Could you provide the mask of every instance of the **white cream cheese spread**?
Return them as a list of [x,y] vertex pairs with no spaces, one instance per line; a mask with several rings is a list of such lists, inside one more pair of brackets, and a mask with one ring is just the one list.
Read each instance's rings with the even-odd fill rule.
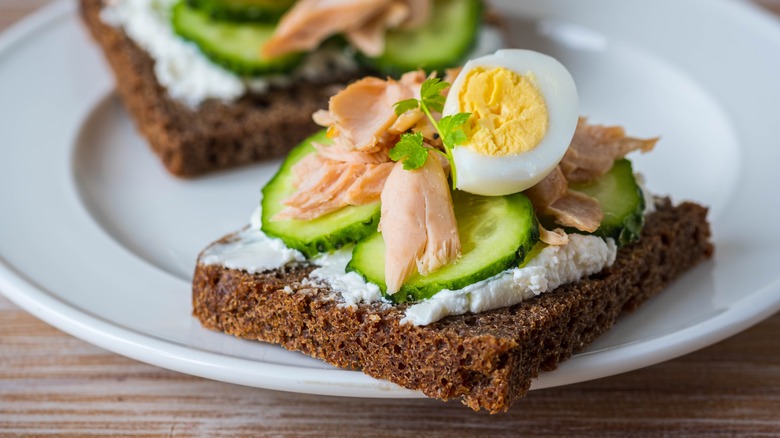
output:
[[177,0],[109,0],[101,11],[101,18],[105,23],[115,27],[121,27],[127,36],[150,55],[155,61],[155,74],[159,83],[166,88],[170,96],[189,105],[194,106],[209,98],[228,100],[236,99],[245,93],[246,87],[240,78],[208,60],[195,45],[187,42],[175,35],[170,23],[169,14],[172,6]]
[[[125,34],[150,55],[155,61],[155,74],[158,81],[168,92],[171,97],[193,107],[210,98],[226,101],[234,101],[249,91],[256,93],[265,93],[271,86],[280,87],[286,86],[300,79],[323,82],[337,75],[358,69],[352,48],[329,47],[322,48],[308,55],[302,63],[288,75],[274,75],[245,79],[213,63],[201,53],[197,46],[181,38],[175,34],[170,23],[170,10],[177,0],[107,0],[101,12],[101,18],[106,24],[124,29]],[[502,37],[497,29],[485,26],[480,33],[479,42],[468,58],[492,52],[504,47]]]
[[269,237],[260,231],[261,222],[259,208],[251,217],[250,226],[241,231],[230,240],[207,248],[201,255],[200,262],[206,265],[218,264],[230,269],[242,270],[253,274],[279,268],[294,262],[302,262],[306,259],[299,251],[289,248],[279,239]]
[[354,306],[362,302],[368,303],[373,302],[384,301],[379,288],[376,284],[366,282],[360,275],[354,272],[346,272],[346,265],[351,260],[352,248],[344,248],[329,254],[324,254],[311,261],[320,267],[312,271],[308,277],[321,281],[340,293],[344,301],[347,306]]
[[[429,324],[449,315],[456,315],[471,312],[475,313],[516,304],[567,283],[573,282],[613,264],[618,250],[613,240],[605,240],[594,236],[570,235],[568,244],[563,246],[551,246],[544,249],[524,267],[510,269],[492,277],[458,290],[444,290],[427,300],[408,307],[403,322],[419,325]],[[215,244],[204,251],[199,262],[206,265],[220,265],[253,273],[281,268],[290,263],[305,261],[302,254],[285,246],[281,240],[266,236],[260,229],[260,209],[252,215],[251,225],[228,242]],[[361,276],[353,272],[346,272],[345,268],[351,257],[351,248],[346,248],[339,251],[314,258],[310,262],[318,266],[309,276],[312,280],[324,283],[342,295],[346,306],[383,301],[378,285],[365,282]]]
[[643,174],[639,172],[635,172],[634,174],[636,182],[640,189],[642,193],[645,204],[645,207],[643,213],[645,217],[652,213],[656,211],[655,199],[655,195],[647,188],[645,178]]
[[442,290],[429,299],[411,306],[406,310],[406,317],[401,321],[419,325],[425,325],[449,315],[457,315],[470,312],[475,313],[513,305],[555,289],[559,286],[598,272],[614,263],[618,248],[612,239],[603,240],[597,237],[573,234],[569,236],[569,243],[562,246],[549,246],[544,249],[525,266],[507,270],[497,275],[459,290]]

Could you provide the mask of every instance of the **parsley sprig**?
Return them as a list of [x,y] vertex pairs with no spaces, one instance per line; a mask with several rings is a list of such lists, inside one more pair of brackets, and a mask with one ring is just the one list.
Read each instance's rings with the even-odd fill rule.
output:
[[421,168],[425,163],[428,156],[428,149],[423,146],[423,137],[421,132],[407,133],[403,134],[397,144],[389,152],[389,157],[394,161],[399,161],[403,159],[403,168],[406,170],[412,170]]
[[[421,99],[408,99],[397,102],[394,106],[396,114],[400,116],[405,112],[420,108],[432,124],[441,138],[445,148],[444,154],[450,163],[453,187],[457,185],[457,176],[451,149],[466,141],[467,137],[462,127],[470,117],[471,113],[460,113],[444,117],[437,122],[431,112],[442,112],[445,100],[442,92],[450,86],[450,84],[438,78],[430,78],[423,82],[421,89]],[[404,169],[409,170],[418,169],[424,165],[428,155],[428,149],[423,144],[423,137],[421,133],[404,133],[397,144],[390,152],[390,158],[396,161],[404,159]]]

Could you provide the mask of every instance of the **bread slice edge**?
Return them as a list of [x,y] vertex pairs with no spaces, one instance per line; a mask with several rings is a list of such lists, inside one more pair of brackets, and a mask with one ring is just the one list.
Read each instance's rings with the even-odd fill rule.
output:
[[323,360],[337,367],[361,370],[372,377],[386,380],[442,400],[459,398],[472,409],[486,409],[492,413],[504,411],[528,392],[532,380],[542,371],[550,371],[611,328],[622,312],[634,310],[682,274],[713,254],[706,208],[689,202],[674,206],[667,200],[660,200],[655,212],[649,215],[640,241],[620,249],[614,265],[598,273],[517,305],[475,314],[452,316],[426,326],[401,325],[405,307],[373,303],[346,307],[338,294],[329,287],[307,279],[312,266],[300,265],[258,274],[198,263],[193,280],[193,315],[207,328],[243,338],[273,343]]

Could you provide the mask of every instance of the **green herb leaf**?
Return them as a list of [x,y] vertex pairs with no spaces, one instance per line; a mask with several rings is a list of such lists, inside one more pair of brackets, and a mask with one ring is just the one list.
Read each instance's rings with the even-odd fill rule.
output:
[[459,113],[454,115],[443,117],[438,123],[438,128],[442,137],[443,142],[447,148],[451,148],[461,144],[467,140],[467,137],[465,133],[462,129],[462,125],[466,123],[471,115],[470,113]]
[[421,101],[430,110],[438,112],[442,112],[445,98],[441,93],[451,85],[447,82],[445,82],[438,78],[430,78],[423,82],[421,89]]
[[[421,99],[407,99],[394,104],[395,113],[399,116],[407,111],[417,108],[421,109],[438,133],[445,146],[444,154],[450,163],[453,188],[457,186],[457,174],[451,149],[455,146],[461,144],[467,140],[467,136],[462,127],[468,120],[471,115],[470,113],[461,113],[445,117],[437,122],[431,112],[442,112],[445,101],[442,92],[451,85],[437,78],[431,78],[424,81],[421,87]],[[422,133],[418,132],[413,134],[407,133],[403,134],[396,145],[389,153],[391,159],[395,161],[403,161],[403,167],[407,170],[420,169],[425,163],[428,156],[428,150],[423,144]]]
[[464,131],[460,129],[453,131],[446,135],[443,141],[446,146],[450,148],[461,144],[467,140],[467,137]]
[[439,127],[444,131],[451,131],[463,125],[467,122],[471,115],[471,113],[459,113],[444,117],[439,121]]
[[423,138],[422,133],[417,132],[413,134],[408,133],[402,134],[399,141],[389,152],[390,158],[394,161],[399,161],[403,160],[403,168],[406,170],[412,170],[421,168],[425,163],[428,156],[428,149],[423,146]]
[[419,100],[412,98],[396,102],[394,105],[395,113],[399,116],[408,111],[419,108],[420,102]]

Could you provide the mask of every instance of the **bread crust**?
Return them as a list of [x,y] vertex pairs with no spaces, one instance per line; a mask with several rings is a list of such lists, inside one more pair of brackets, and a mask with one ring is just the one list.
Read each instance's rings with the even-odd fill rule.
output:
[[256,274],[198,263],[193,280],[193,314],[207,328],[244,338],[274,343],[323,360],[338,367],[358,369],[373,377],[386,380],[443,400],[459,398],[472,409],[485,409],[493,413],[504,411],[525,394],[538,373],[555,369],[559,363],[584,348],[613,325],[621,312],[634,310],[684,272],[713,254],[706,208],[689,202],[673,207],[668,200],[661,200],[654,214],[649,215],[640,241],[620,249],[614,265],[594,275],[517,305],[476,314],[451,316],[426,326],[400,324],[406,307],[364,303],[353,308],[345,307],[337,294],[327,287],[306,282],[311,266],[300,266]]
[[316,110],[327,107],[328,99],[347,83],[366,74],[362,71],[347,73],[326,82],[316,83],[301,80],[291,87],[274,89],[263,95],[247,95],[232,103],[225,103],[215,99],[207,100],[194,109],[169,97],[165,89],[157,82],[153,59],[119,29],[107,25],[99,18],[103,0],[79,0],[83,20],[102,49],[116,78],[117,90],[139,131],[172,174],[183,177],[189,177],[285,155],[290,148],[320,129],[310,118]]

